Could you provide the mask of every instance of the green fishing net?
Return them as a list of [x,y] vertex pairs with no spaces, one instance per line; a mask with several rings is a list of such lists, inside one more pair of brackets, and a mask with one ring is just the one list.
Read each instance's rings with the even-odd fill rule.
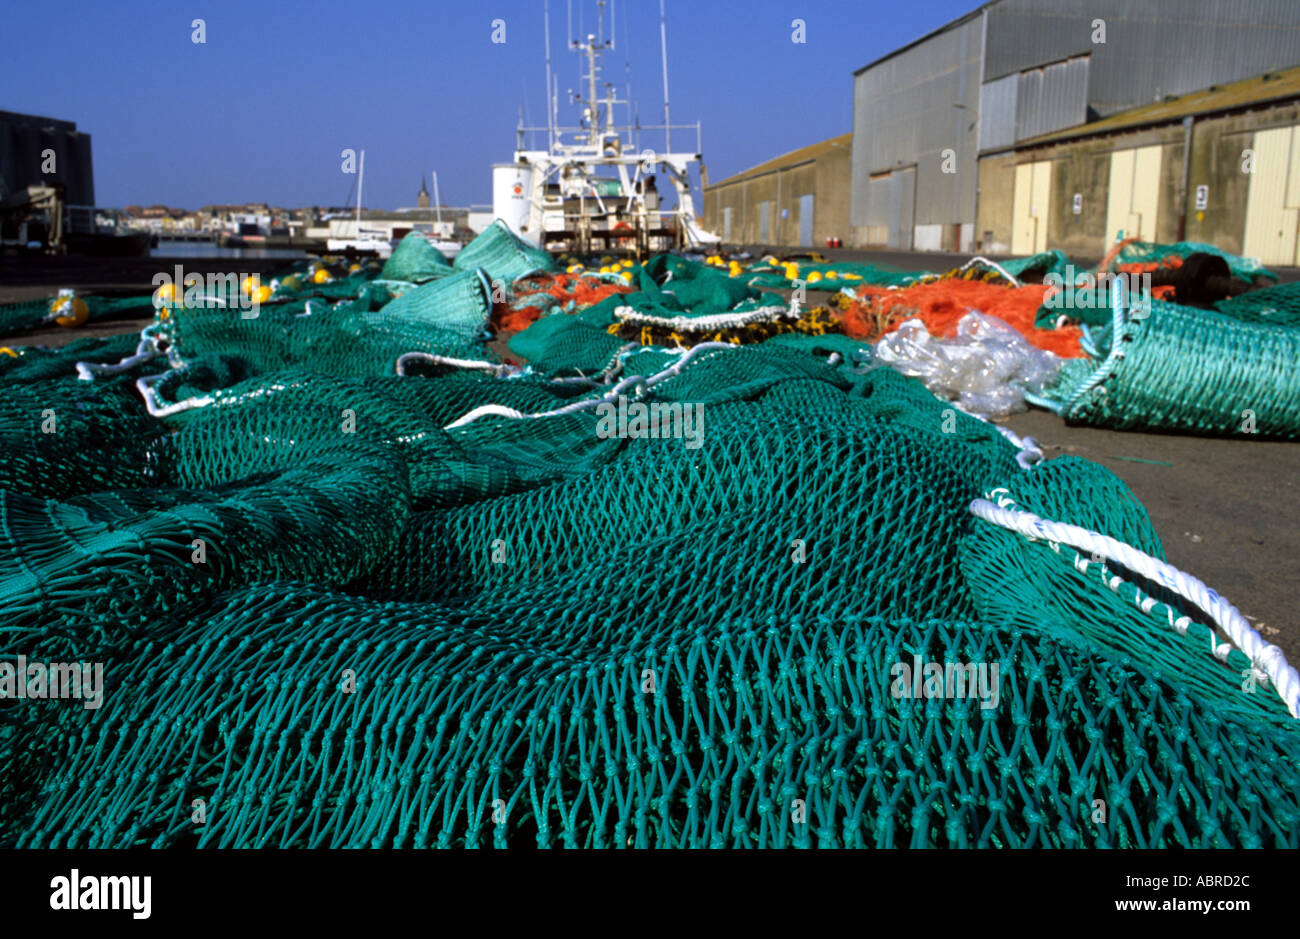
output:
[[[741,346],[639,347],[611,334],[609,309],[546,316],[510,343],[527,368],[503,369],[479,339],[483,280],[513,281],[519,255],[501,251],[503,268],[486,263],[400,294],[272,301],[250,320],[233,311],[175,309],[151,331],[156,350],[110,372],[112,355],[134,351],[123,339],[79,346],[77,363],[52,353],[0,363],[0,660],[101,662],[105,685],[93,708],[77,700],[0,700],[0,844],[22,846],[1093,847],[1300,846],[1300,738],[1287,707],[1240,650],[1218,655],[1208,618],[1162,585],[1053,541],[1028,538],[972,515],[971,501],[991,497],[1164,556],[1146,511],[1104,467],[1070,456],[1034,465],[993,426],[961,413],[844,336],[783,335]],[[1142,364],[1147,344],[1180,348],[1195,362],[1210,334],[1194,313],[1156,304],[1107,382]],[[1271,356],[1288,351],[1262,326],[1229,321],[1234,352]],[[684,304],[665,260],[639,279],[663,305]],[[1289,414],[1282,394],[1259,406],[1260,428]],[[1151,387],[1181,387],[1171,371]]]

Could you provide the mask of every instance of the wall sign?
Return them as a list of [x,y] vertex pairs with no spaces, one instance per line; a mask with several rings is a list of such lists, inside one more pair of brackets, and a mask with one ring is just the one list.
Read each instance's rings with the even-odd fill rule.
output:
[[1082,210],[1082,197],[1081,193],[1075,193],[1073,196],[1073,215],[1080,215]]
[[1208,208],[1208,185],[1201,185],[1196,188],[1196,195],[1195,208],[1199,211]]

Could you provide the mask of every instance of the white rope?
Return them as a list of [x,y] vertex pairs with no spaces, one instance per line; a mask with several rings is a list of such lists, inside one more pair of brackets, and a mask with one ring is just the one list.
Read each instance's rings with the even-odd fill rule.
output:
[[408,364],[416,361],[437,365],[444,365],[456,368],[486,371],[502,378],[516,374],[520,371],[517,367],[509,365],[500,365],[484,361],[463,359],[416,351],[403,354],[397,358],[395,369],[398,376],[405,376]]
[[[1094,555],[1104,556],[1177,593],[1210,615],[1237,648],[1246,654],[1257,672],[1268,678],[1293,717],[1300,718],[1300,675],[1287,661],[1281,649],[1265,641],[1234,606],[1198,579],[1113,538],[1073,525],[1045,519],[1014,507],[1014,501],[1008,495],[999,497],[996,505],[984,499],[973,500],[969,510],[981,519],[1022,534],[1032,540],[1043,539],[1054,545],[1066,544]],[[1228,647],[1215,645],[1211,653],[1225,661]],[[1187,619],[1183,617],[1179,632],[1185,632]],[[1117,577],[1112,580],[1114,590],[1122,580]],[[1150,603],[1142,606],[1148,613],[1154,601]],[[991,497],[1007,490],[993,490]]]
[[443,428],[449,430],[464,426],[484,416],[499,416],[515,419],[536,419],[576,413],[595,408],[604,403],[612,403],[629,388],[637,388],[639,393],[643,393],[652,386],[676,375],[695,357],[701,352],[719,349],[733,350],[738,348],[729,342],[710,342],[699,344],[686,351],[677,362],[652,376],[630,376],[617,383],[611,390],[601,397],[583,400],[551,411],[527,414],[500,405],[490,404],[477,407]]
[[103,364],[78,361],[75,365],[79,380],[93,380],[96,374],[114,374],[130,370],[137,365],[157,357],[161,354],[158,350],[151,336],[147,336],[142,333],[142,337],[134,354],[114,364]]
[[771,322],[791,316],[790,308],[783,306],[768,306],[741,313],[726,313],[695,317],[683,316],[663,317],[641,312],[630,306],[620,306],[613,311],[616,318],[625,323],[652,325],[684,332],[697,332],[736,328],[756,322]]
[[1008,428],[995,424],[991,425],[1005,438],[1018,448],[1019,452],[1016,457],[1018,465],[1027,470],[1043,460],[1045,455],[1033,437],[1027,437],[1021,438]]
[[162,404],[153,385],[170,373],[162,373],[143,377],[137,380],[136,387],[143,397],[149,414],[157,418],[163,418],[186,411],[214,404],[215,398],[210,395],[197,396],[167,405]]
[[983,264],[995,270],[1017,287],[1022,286],[1021,282],[1000,265],[991,260],[981,256],[977,256],[972,258],[957,270],[964,271],[977,263]]

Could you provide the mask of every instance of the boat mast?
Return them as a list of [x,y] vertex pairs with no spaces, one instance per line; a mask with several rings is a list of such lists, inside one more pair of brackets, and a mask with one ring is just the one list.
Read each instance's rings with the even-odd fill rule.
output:
[[669,101],[666,47],[666,33],[664,0],[660,0],[660,12],[661,50],[663,81],[664,101],[665,150],[671,153],[670,132]]
[[360,162],[357,192],[356,221],[356,237],[359,241],[361,237],[360,223],[361,219],[362,189],[364,178],[364,160],[365,152],[363,148],[360,155]]
[[435,192],[436,217],[439,229],[442,221],[441,217],[440,200],[437,175],[436,170],[432,173]]

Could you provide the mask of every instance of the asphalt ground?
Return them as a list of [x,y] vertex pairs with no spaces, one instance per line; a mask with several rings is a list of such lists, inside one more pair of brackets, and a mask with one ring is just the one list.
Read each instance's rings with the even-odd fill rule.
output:
[[[1050,459],[1070,454],[1098,462],[1124,480],[1147,509],[1172,565],[1198,577],[1237,607],[1265,638],[1281,647],[1292,664],[1300,664],[1300,576],[1300,443],[1240,438],[1216,439],[1182,435],[1123,432],[1067,424],[1044,410],[1013,415],[1005,424],[1019,435],[1034,437]],[[143,292],[150,289],[152,274],[181,262],[188,271],[225,270],[231,259],[148,258],[18,268],[11,262],[0,263],[0,303],[54,296],[59,287],[74,286],[81,292]],[[832,249],[820,252],[831,259],[867,262],[907,270],[948,270],[965,262],[971,256]],[[140,331],[150,320],[100,321],[75,330],[60,328],[0,338],[0,345],[61,345],[85,336]],[[239,259],[236,265],[266,274],[285,264],[284,259]],[[1300,280],[1299,269],[1275,270],[1284,282]],[[818,303],[825,293],[809,289],[809,304]],[[750,247],[758,257],[765,249]]]

